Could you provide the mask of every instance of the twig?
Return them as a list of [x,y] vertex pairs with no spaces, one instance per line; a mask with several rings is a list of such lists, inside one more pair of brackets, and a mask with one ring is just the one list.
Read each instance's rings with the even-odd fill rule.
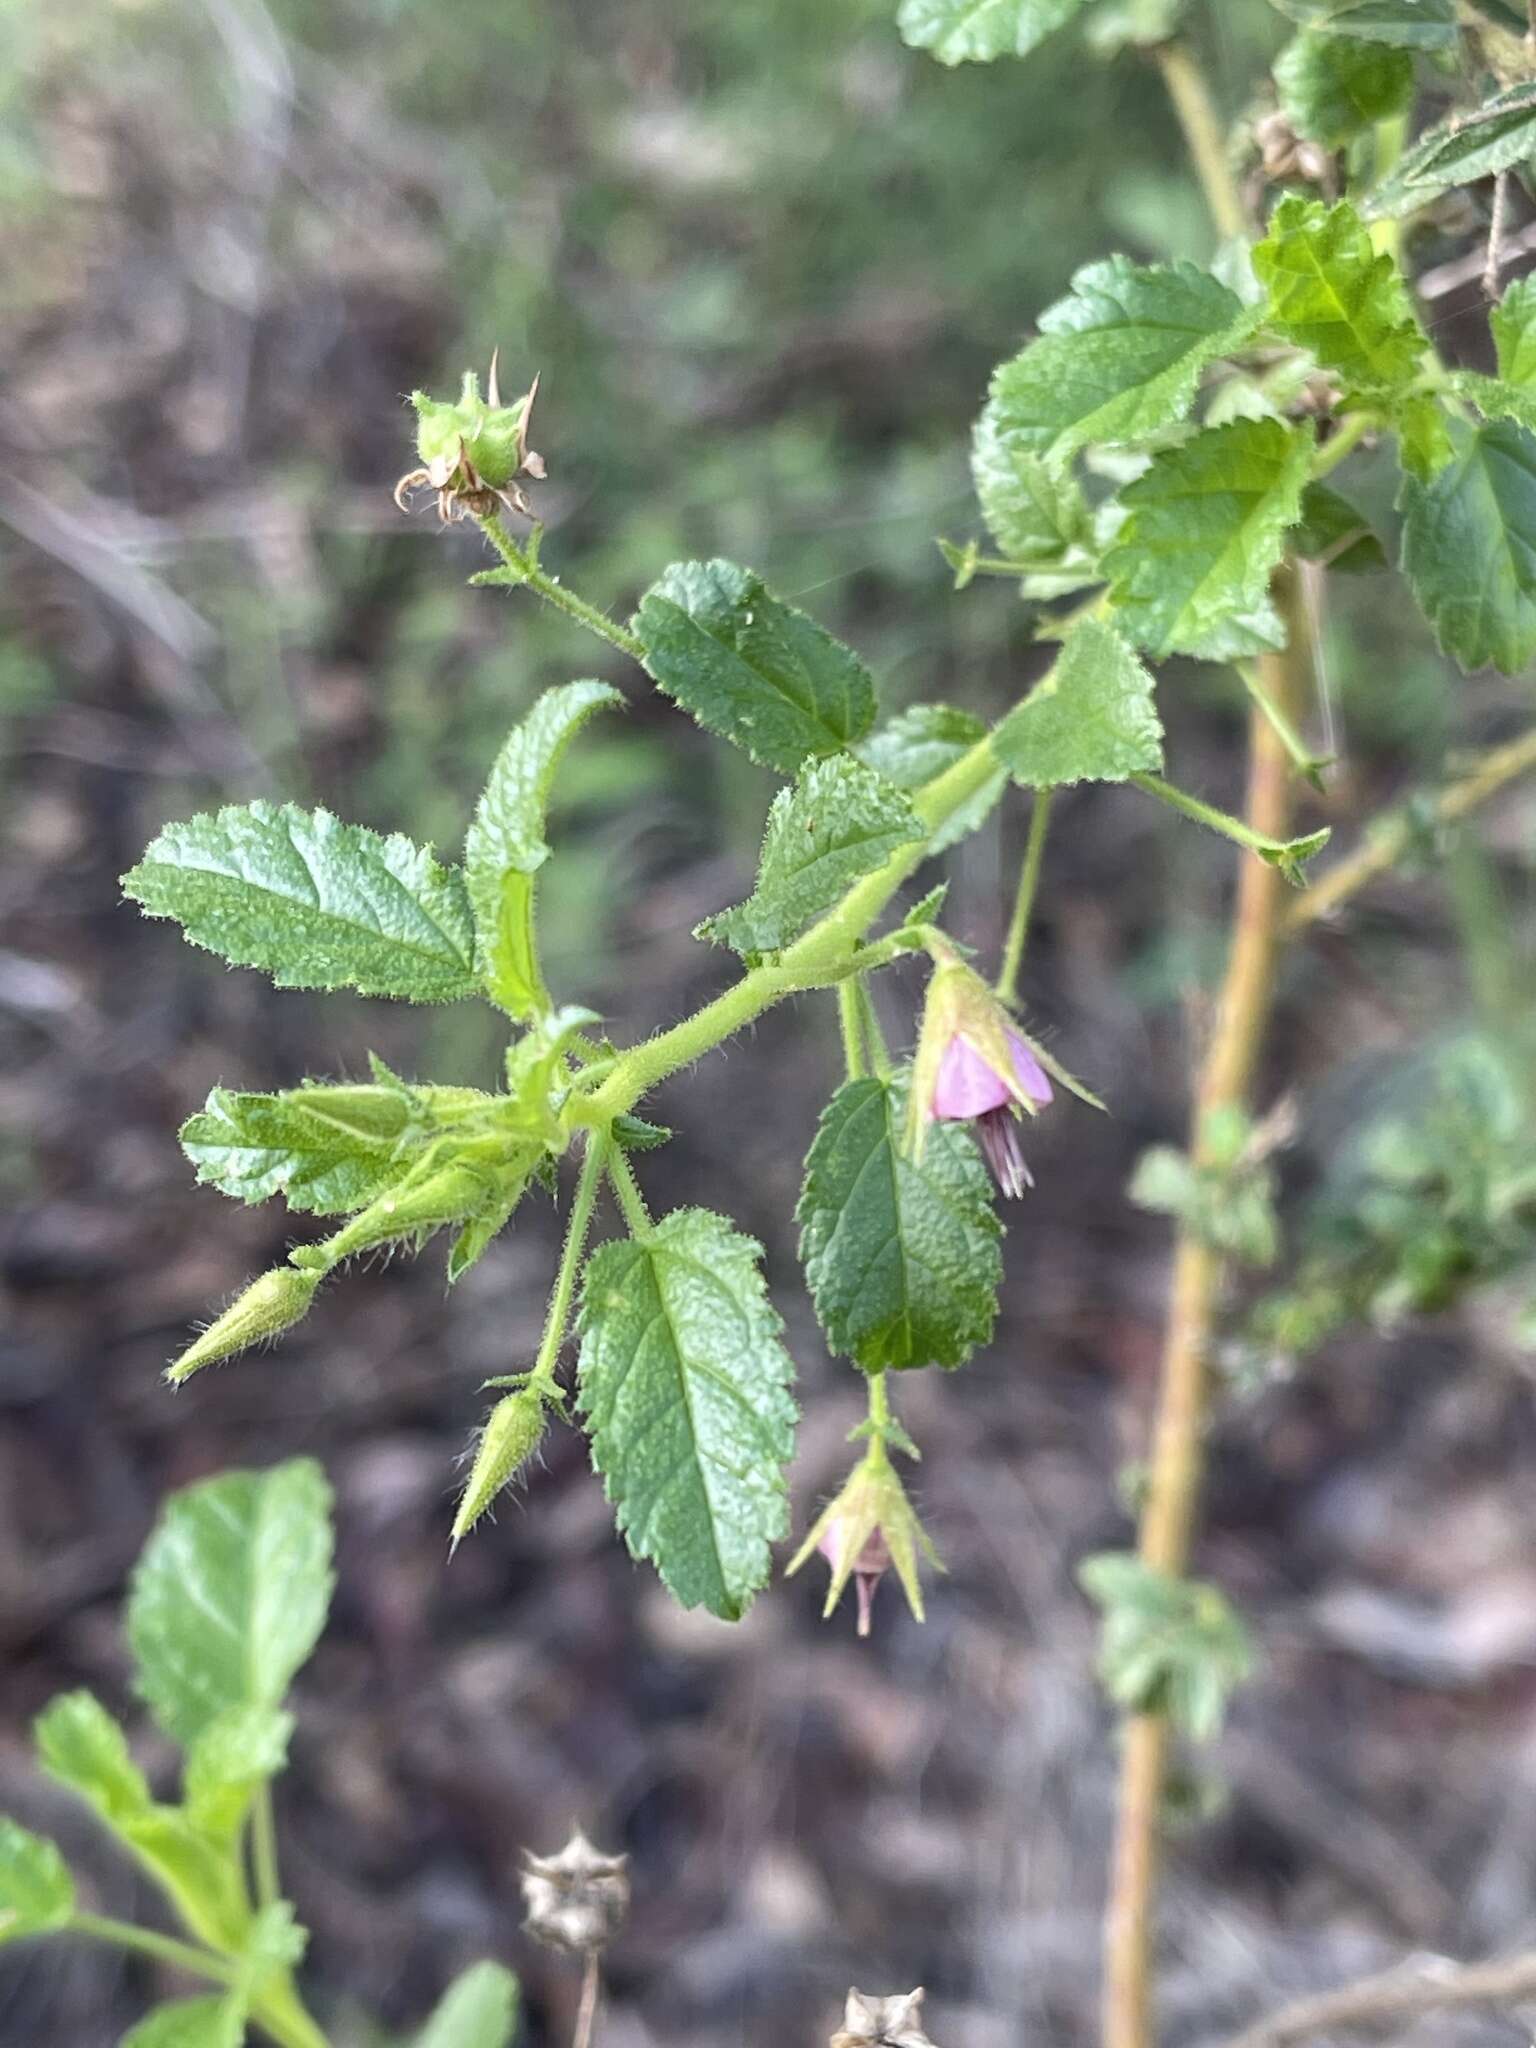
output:
[[[1403,812],[1383,823],[1365,844],[1290,903],[1283,926],[1287,937],[1331,915],[1358,892],[1394,867],[1424,830],[1425,819]],[[1428,811],[1427,822],[1436,825],[1452,824],[1465,817],[1522,774],[1536,768],[1536,728],[1487,753],[1471,772],[1444,790]]]
[[1438,1957],[1398,1966],[1343,1987],[1297,2000],[1227,2042],[1226,2048],[1277,2048],[1335,2028],[1366,2027],[1391,2020],[1480,2004],[1510,2004],[1536,1997],[1536,1951],[1503,1960],[1461,1967]]
[[[1420,274],[1413,283],[1420,299],[1431,300],[1446,296],[1483,276],[1488,265],[1485,249],[1478,248],[1468,255],[1431,268]],[[1532,222],[1512,235],[1505,236],[1502,242],[1500,268],[1505,269],[1520,257],[1536,251],[1536,222]]]
[[1503,251],[1507,218],[1510,175],[1508,171],[1500,171],[1495,178],[1485,262],[1482,278],[1483,295],[1490,304],[1497,304],[1500,296],[1500,283],[1503,265]]
[[600,1952],[592,1949],[585,1958],[580,1998],[571,2048],[591,2048],[592,2039],[600,1993]]

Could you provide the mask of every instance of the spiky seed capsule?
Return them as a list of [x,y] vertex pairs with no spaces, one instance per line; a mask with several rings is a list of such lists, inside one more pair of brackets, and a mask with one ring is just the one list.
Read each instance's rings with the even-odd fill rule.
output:
[[572,1953],[591,1955],[605,1947],[623,1922],[631,1898],[626,1856],[609,1856],[597,1850],[578,1828],[557,1855],[541,1858],[526,1852],[520,1880],[525,1909],[524,1930],[546,1945]]
[[851,1988],[848,1993],[843,2027],[832,2037],[830,2048],[936,2048],[924,2031],[921,2010],[925,1993],[921,1986],[908,1993],[876,1997]]

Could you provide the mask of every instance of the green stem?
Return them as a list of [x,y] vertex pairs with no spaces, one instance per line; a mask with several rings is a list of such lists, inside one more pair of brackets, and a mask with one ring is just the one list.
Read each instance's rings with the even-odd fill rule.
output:
[[867,977],[861,975],[857,983],[866,1039],[875,1073],[882,1080],[890,1079],[891,1063],[885,1038],[875,1009],[872,992]]
[[1152,774],[1137,772],[1129,778],[1147,793],[1158,798],[1194,821],[1212,829],[1271,862],[1282,843],[1255,830],[1241,819],[1205,802]]
[[1252,702],[1262,713],[1279,740],[1297,771],[1317,790],[1323,791],[1322,770],[1329,765],[1328,759],[1314,755],[1306,745],[1290,717],[1265,688],[1254,664],[1240,661],[1237,665],[1238,673]]
[[549,1390],[562,1403],[564,1397],[556,1376],[557,1361],[566,1333],[577,1276],[604,1171],[611,1168],[611,1145],[600,1130],[589,1135],[556,1277],[551,1293],[541,1343],[527,1385]]
[[864,1078],[868,1070],[863,1039],[863,1007],[861,999],[861,984],[856,976],[840,981],[837,988],[838,1011],[846,1074],[849,1081]]
[[[858,941],[927,854],[925,842],[903,848],[849,891],[839,904],[774,961],[755,968],[690,1017],[626,1052],[596,1092],[576,1105],[584,1121],[605,1127],[665,1078],[699,1059],[787,995],[838,982],[848,973]],[[929,835],[996,773],[996,759],[985,737],[940,775],[913,795],[913,805]]]
[[881,1371],[869,1374],[868,1406],[870,1445],[870,1458],[877,1463],[888,1463],[887,1440],[892,1426],[885,1372]]
[[614,1148],[609,1151],[607,1166],[610,1181],[632,1236],[638,1239],[647,1238],[652,1228],[651,1218],[629,1160],[621,1150]]
[[1340,464],[1379,423],[1375,414],[1368,412],[1351,412],[1343,417],[1334,431],[1317,450],[1311,466],[1311,474],[1314,480],[1324,477]]
[[258,1786],[253,1802],[251,1818],[252,1869],[257,1902],[262,1907],[270,1906],[282,1897],[278,1865],[274,1805],[270,1780],[263,1779]]
[[639,638],[561,584],[538,565],[531,552],[519,547],[496,514],[480,517],[476,521],[512,576],[546,602],[639,663],[645,650]]
[[287,1975],[267,1987],[252,2003],[251,2020],[281,2048],[330,2048],[327,2037],[306,2009]]
[[1216,229],[1223,241],[1243,238],[1248,225],[1242,197],[1229,161],[1225,133],[1201,68],[1186,44],[1172,41],[1157,48],[1156,57]]
[[1035,793],[1025,851],[995,991],[1004,1002],[1013,1002],[1017,996],[1018,981],[1025,954],[1032,910],[1037,891],[1054,798],[1054,789],[1046,786]]
[[81,1912],[73,1914],[62,1930],[134,1952],[181,1971],[224,1986],[232,1986],[239,1981],[239,1969],[229,1959],[158,1932],[104,1916]]

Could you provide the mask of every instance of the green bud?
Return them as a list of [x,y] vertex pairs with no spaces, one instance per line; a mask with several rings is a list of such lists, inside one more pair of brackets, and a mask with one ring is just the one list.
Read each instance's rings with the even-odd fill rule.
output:
[[444,1226],[463,1223],[485,1211],[496,1190],[483,1174],[462,1165],[447,1165],[408,1180],[371,1203],[340,1231],[319,1245],[298,1247],[289,1255],[293,1264],[309,1272],[326,1272],[342,1260],[378,1246],[424,1235]]
[[497,1496],[532,1457],[542,1438],[546,1422],[544,1401],[537,1388],[527,1385],[503,1398],[493,1408],[480,1435],[472,1468],[457,1510],[449,1541],[453,1551],[483,1515]]
[[304,1317],[310,1307],[322,1275],[282,1266],[259,1277],[166,1371],[167,1380],[178,1385],[204,1366],[235,1355],[264,1340],[277,1337]]

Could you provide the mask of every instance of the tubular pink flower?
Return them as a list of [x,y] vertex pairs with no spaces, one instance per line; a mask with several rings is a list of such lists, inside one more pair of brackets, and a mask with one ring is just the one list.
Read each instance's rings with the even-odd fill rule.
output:
[[1042,1108],[1054,1099],[1051,1085],[1033,1053],[1016,1031],[1005,1029],[1006,1043],[1012,1060],[1013,1074],[1005,1075],[959,1031],[954,1034],[942,1054],[930,1106],[930,1115],[937,1119],[969,1121],[1018,1102],[1021,1093]]

